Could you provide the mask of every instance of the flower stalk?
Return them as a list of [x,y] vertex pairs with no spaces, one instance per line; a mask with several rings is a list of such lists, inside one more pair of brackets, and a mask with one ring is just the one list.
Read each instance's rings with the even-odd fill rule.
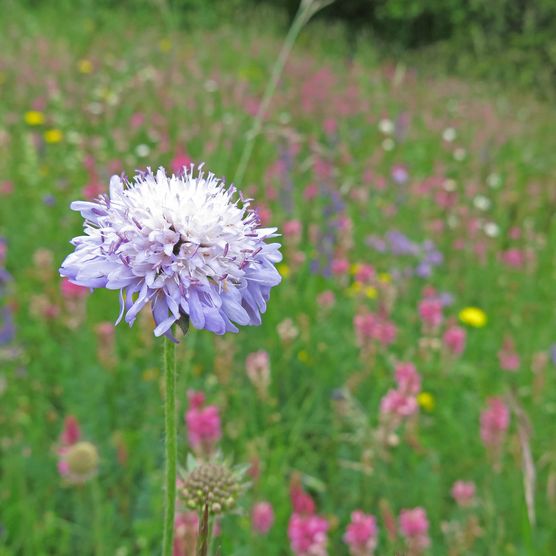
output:
[[165,412],[165,496],[163,538],[163,556],[172,556],[175,513],[176,487],[177,449],[177,422],[175,402],[176,378],[176,344],[165,337],[164,346],[164,360],[165,396],[164,406]]
[[260,134],[263,122],[277,87],[280,78],[289,55],[301,30],[314,15],[320,10],[335,0],[302,0],[296,15],[285,39],[281,50],[272,68],[271,75],[251,128],[247,134],[245,144],[234,179],[234,183],[242,183],[246,169],[252,154],[256,138]]
[[207,556],[208,552],[209,540],[209,507],[207,502],[204,506],[200,524],[199,529],[199,539],[197,556]]

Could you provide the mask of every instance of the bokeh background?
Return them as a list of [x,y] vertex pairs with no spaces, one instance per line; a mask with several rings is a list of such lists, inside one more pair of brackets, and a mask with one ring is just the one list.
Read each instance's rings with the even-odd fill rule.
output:
[[[232,464],[247,464],[248,487],[231,513],[218,519],[212,553],[231,556],[418,554],[442,555],[553,555],[556,551],[556,413],[555,212],[556,206],[554,82],[556,55],[556,3],[549,1],[338,0],[322,9],[301,31],[276,88],[239,187],[254,198],[262,221],[280,227],[283,243],[282,284],[274,290],[262,326],[222,337],[194,329],[178,347],[180,461],[184,467],[189,453],[204,459],[218,452]],[[296,1],[1,1],[0,8],[0,555],[149,555],[159,553],[162,508],[163,428],[160,341],[153,337],[151,317],[145,312],[133,328],[113,327],[119,308],[116,292],[83,290],[59,279],[58,268],[83,224],[68,203],[106,193],[111,174],[161,166],[175,171],[194,161],[232,182],[283,42],[298,6]],[[179,505],[175,556],[194,555],[196,516]],[[68,452],[85,442],[85,456],[68,474]]]

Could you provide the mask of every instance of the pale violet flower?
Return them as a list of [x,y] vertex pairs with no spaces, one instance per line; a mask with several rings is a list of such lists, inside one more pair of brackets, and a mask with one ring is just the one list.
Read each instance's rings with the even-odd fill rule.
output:
[[60,274],[79,286],[120,290],[120,313],[117,323],[125,316],[125,321],[132,325],[140,310],[149,304],[156,324],[154,335],[172,337],[171,328],[175,322],[184,328],[190,323],[198,329],[206,329],[218,334],[238,330],[235,325],[257,325],[261,323],[260,313],[265,311],[271,288],[282,280],[274,265],[281,260],[280,244],[264,241],[277,236],[275,228],[260,228],[258,215],[250,208],[250,199],[244,199],[234,186],[229,187],[211,173],[207,174],[191,165],[180,175],[167,176],[162,168],[154,174],[149,170],[138,173],[131,181],[114,175],[110,181],[110,193],[93,202],[79,201],[72,203],[71,208],[81,213],[85,220],[84,227],[85,234],[72,240],[75,250],[63,262]]

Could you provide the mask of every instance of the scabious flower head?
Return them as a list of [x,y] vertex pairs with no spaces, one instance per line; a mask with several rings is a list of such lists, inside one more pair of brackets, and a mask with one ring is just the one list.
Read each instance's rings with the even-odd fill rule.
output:
[[253,530],[260,535],[266,535],[271,528],[274,522],[274,512],[272,506],[269,502],[263,501],[255,504],[252,509],[251,514],[251,522]]
[[368,515],[360,511],[354,511],[351,515],[351,521],[348,525],[343,538],[344,542],[349,546],[351,556],[372,556],[377,545],[378,528],[376,522],[376,518],[372,515]]
[[132,325],[141,309],[150,304],[155,323],[154,336],[166,335],[172,339],[171,326],[177,322],[185,327],[189,322],[198,329],[206,329],[218,334],[238,330],[234,323],[241,325],[257,325],[261,323],[260,313],[265,311],[271,288],[282,280],[274,265],[281,260],[278,243],[265,243],[266,239],[276,237],[276,228],[260,228],[257,213],[250,209],[250,200],[237,195],[236,187],[228,187],[211,173],[206,174],[192,165],[180,175],[167,176],[162,167],[154,174],[149,170],[137,174],[132,181],[116,176],[111,177],[109,195],[99,197],[95,202],[80,201],[72,203],[71,208],[81,213],[85,220],[85,235],[76,237],[72,242],[76,249],[63,262],[60,274],[79,286],[120,290],[120,314],[118,322],[125,316],[126,322]]

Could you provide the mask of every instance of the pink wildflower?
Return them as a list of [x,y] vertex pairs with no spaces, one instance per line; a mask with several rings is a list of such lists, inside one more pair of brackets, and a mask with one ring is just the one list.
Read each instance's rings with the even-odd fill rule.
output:
[[399,391],[400,390],[390,389],[382,399],[380,405],[380,412],[384,415],[392,415],[401,418],[408,417],[414,414],[418,411],[418,404],[415,397],[406,395]]
[[443,317],[442,312],[442,303],[440,299],[436,298],[424,298],[419,304],[419,315],[425,327],[430,330],[434,330],[438,328],[442,322]]
[[312,183],[307,186],[304,191],[303,195],[305,200],[312,200],[318,196],[319,190],[318,186],[314,183]]
[[192,162],[191,158],[183,150],[179,150],[175,155],[171,162],[171,167],[173,172],[177,174],[182,172],[184,167],[189,167]]
[[372,556],[376,548],[377,544],[378,528],[376,522],[376,518],[372,515],[365,514],[361,511],[354,511],[351,515],[351,521],[348,525],[343,538],[344,542],[348,545],[351,556]]
[[357,339],[360,345],[365,345],[368,340],[374,340],[384,346],[391,344],[395,340],[397,332],[396,326],[391,322],[372,313],[364,313],[355,316],[354,321]]
[[283,228],[283,232],[286,237],[291,238],[295,240],[299,240],[303,229],[300,220],[291,220],[284,223]]
[[428,534],[429,525],[425,510],[421,507],[417,507],[412,509],[405,509],[400,512],[399,521],[400,532],[405,538],[410,554],[421,554],[430,544],[430,540]]
[[503,263],[510,267],[514,268],[519,269],[524,267],[527,261],[527,254],[523,251],[518,249],[512,248],[514,249],[509,249],[501,253],[501,259]]
[[291,548],[296,556],[327,556],[327,552],[326,548],[327,542],[327,533],[329,525],[326,519],[317,515],[302,515],[294,512],[291,517],[288,526],[288,534]]
[[345,259],[334,259],[331,264],[331,270],[334,275],[339,276],[344,275],[348,272],[349,268],[349,261]]
[[455,482],[451,490],[452,496],[458,505],[462,507],[468,507],[472,505],[474,501],[476,490],[475,484],[472,482],[468,482],[459,480]]
[[198,531],[199,527],[199,519],[196,511],[192,511],[177,513],[175,520],[175,534],[173,548],[173,556],[195,556]]
[[488,406],[481,414],[480,422],[481,424],[481,438],[486,446],[495,448],[501,445],[507,430],[509,426],[510,416],[509,410],[506,404],[500,398],[494,397],[488,400]]
[[457,356],[462,354],[465,348],[466,336],[466,331],[461,327],[455,325],[448,328],[445,332],[443,336],[443,341],[444,345],[450,354]]
[[62,294],[66,299],[81,299],[89,294],[89,288],[77,285],[70,282],[67,278],[63,278],[60,286]]
[[80,440],[81,436],[80,426],[77,419],[74,416],[70,415],[65,418],[64,423],[64,427],[60,436],[60,443],[62,447],[67,447],[76,443]]
[[292,479],[290,486],[290,497],[294,513],[307,515],[314,514],[316,508],[315,503],[310,495],[304,491],[299,478],[295,475]]
[[331,118],[326,118],[328,119],[325,119],[323,127],[324,127],[324,130],[327,135],[335,135],[337,130],[337,122],[335,119]]
[[251,516],[251,522],[253,530],[260,535],[266,535],[271,528],[274,522],[274,512],[272,506],[269,502],[263,501],[255,504],[252,509]]
[[394,181],[399,184],[403,184],[407,181],[409,177],[409,173],[405,165],[397,164],[392,167],[391,175]]
[[10,195],[13,191],[13,187],[12,182],[8,181],[4,181],[0,183],[0,196],[6,196]]
[[421,378],[415,367],[412,363],[404,362],[396,364],[395,374],[395,378],[400,391],[401,392],[407,395],[417,395],[421,388]]
[[335,297],[334,293],[330,290],[326,290],[320,294],[317,298],[317,304],[322,307],[329,308],[333,306],[335,302]]
[[204,395],[202,392],[190,391],[188,395],[190,406],[185,415],[185,421],[187,429],[188,440],[193,450],[198,454],[208,456],[213,452],[215,447],[221,436],[221,421],[218,407],[212,405],[204,406]]
[[498,353],[498,356],[501,369],[507,371],[514,372],[518,370],[520,366],[520,358],[515,348],[515,344],[511,337],[507,336],[504,340],[502,348]]
[[355,273],[355,280],[360,283],[367,284],[371,283],[375,276],[375,269],[371,265],[365,264],[359,264]]
[[266,394],[270,381],[270,360],[268,352],[264,351],[257,351],[248,355],[246,359],[246,372],[248,377],[259,393],[264,396]]

